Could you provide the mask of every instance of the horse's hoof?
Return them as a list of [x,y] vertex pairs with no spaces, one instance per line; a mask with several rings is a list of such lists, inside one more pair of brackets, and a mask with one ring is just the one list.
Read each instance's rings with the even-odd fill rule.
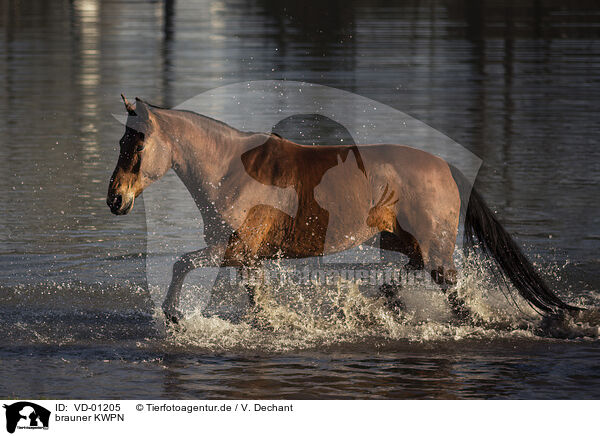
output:
[[380,291],[385,299],[385,302],[388,309],[397,314],[404,312],[406,308],[402,300],[398,296],[398,286],[394,286],[385,284],[380,287]]
[[397,314],[401,314],[401,313],[406,311],[406,307],[402,300],[398,298],[394,299],[396,300],[387,301],[386,304],[388,309]]
[[475,323],[471,311],[463,304],[454,305],[451,307],[452,313],[456,322],[461,325],[471,324]]
[[476,322],[471,311],[467,306],[464,300],[458,296],[456,292],[447,292],[447,298],[455,320],[459,325],[463,325],[470,324],[476,325]]
[[179,317],[175,315],[171,315],[165,314],[167,324],[179,324],[180,317]]
[[167,309],[163,308],[163,313],[167,322],[167,324],[179,324],[180,319],[183,319],[183,314],[179,310],[172,308],[174,309]]

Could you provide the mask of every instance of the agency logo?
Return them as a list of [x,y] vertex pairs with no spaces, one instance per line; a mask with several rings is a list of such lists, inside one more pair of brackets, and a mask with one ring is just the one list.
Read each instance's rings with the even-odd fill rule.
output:
[[9,433],[14,433],[16,429],[48,429],[51,412],[43,407],[31,402],[21,401],[8,405],[2,405],[6,410],[6,428]]

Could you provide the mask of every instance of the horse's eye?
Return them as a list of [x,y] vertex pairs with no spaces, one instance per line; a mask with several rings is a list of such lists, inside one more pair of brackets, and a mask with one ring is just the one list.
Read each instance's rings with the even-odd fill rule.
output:
[[137,152],[144,150],[145,146],[146,145],[140,144],[142,145],[138,145],[136,149],[136,151],[139,151]]

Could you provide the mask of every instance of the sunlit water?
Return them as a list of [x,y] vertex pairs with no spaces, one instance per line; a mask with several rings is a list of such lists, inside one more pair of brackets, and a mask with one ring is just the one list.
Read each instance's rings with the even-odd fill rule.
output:
[[[367,2],[335,5],[261,1],[241,2],[105,3],[92,1],[10,3],[0,7],[0,72],[4,86],[0,88],[0,200],[4,206],[0,227],[0,397],[103,398],[599,398],[600,316],[592,309],[576,319],[544,320],[524,305],[510,304],[490,275],[476,261],[463,266],[458,287],[478,320],[474,326],[456,324],[440,291],[405,285],[399,293],[405,310],[392,312],[375,293],[345,282],[307,288],[260,286],[257,313],[247,314],[243,290],[234,287],[207,302],[198,271],[186,282],[184,300],[185,320],[178,328],[167,327],[156,305],[165,291],[147,281],[146,221],[143,198],[129,216],[113,217],[104,202],[123,128],[110,114],[124,112],[118,94],[137,95],[159,105],[173,106],[208,89],[244,80],[283,79],[305,81],[341,88],[393,106],[445,133],[483,159],[477,187],[556,291],[568,301],[589,307],[600,306],[599,246],[600,110],[600,15],[572,2],[568,11],[541,6],[523,10],[509,3],[478,7],[479,2],[438,2],[372,6]],[[309,132],[322,144],[337,137],[319,125]],[[191,218],[174,209],[170,225],[182,227]],[[202,238],[187,227],[178,236],[184,242]],[[307,138],[288,124],[282,133],[300,140]],[[186,200],[187,192],[172,191],[174,203]]]

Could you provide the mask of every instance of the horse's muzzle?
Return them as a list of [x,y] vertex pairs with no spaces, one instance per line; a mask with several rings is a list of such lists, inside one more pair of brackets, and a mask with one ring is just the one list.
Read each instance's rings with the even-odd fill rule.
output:
[[134,200],[132,197],[129,201],[123,202],[123,197],[119,194],[115,194],[117,195],[107,197],[107,204],[113,214],[118,215],[124,215],[128,213],[133,207]]

